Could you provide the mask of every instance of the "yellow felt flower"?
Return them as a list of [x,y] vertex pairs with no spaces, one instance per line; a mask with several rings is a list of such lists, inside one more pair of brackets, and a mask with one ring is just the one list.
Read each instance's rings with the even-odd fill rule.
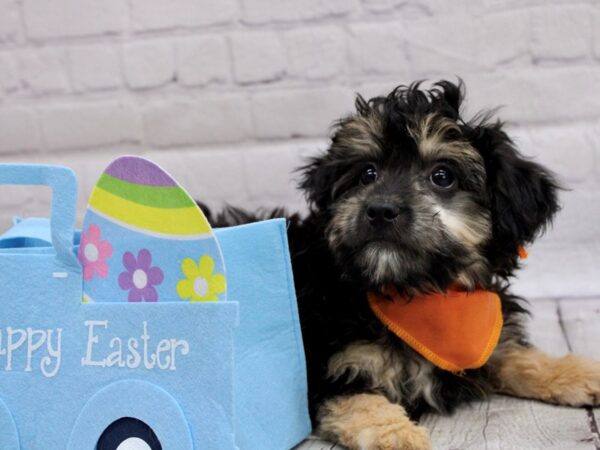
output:
[[184,259],[181,265],[182,271],[186,278],[180,280],[177,284],[176,289],[179,296],[183,299],[188,299],[193,302],[200,301],[216,301],[219,299],[217,295],[225,291],[226,287],[225,275],[221,274],[213,274],[214,268],[214,261],[209,255],[203,255],[197,263],[191,258]]

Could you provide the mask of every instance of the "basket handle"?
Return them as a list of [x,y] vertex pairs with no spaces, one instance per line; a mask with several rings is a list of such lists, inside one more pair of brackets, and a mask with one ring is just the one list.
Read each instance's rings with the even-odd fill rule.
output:
[[50,217],[52,242],[58,261],[70,267],[79,267],[79,263],[73,249],[74,228],[77,193],[77,182],[74,172],[67,167],[54,165],[20,164],[0,164],[0,185],[36,185],[47,186],[52,189],[51,218]]

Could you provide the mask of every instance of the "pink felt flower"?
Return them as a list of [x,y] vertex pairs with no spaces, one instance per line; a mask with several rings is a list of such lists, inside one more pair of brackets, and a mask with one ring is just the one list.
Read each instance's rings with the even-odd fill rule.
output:
[[84,280],[91,280],[96,272],[100,278],[105,278],[108,274],[108,267],[106,262],[112,255],[112,246],[107,240],[101,240],[101,229],[95,224],[90,224],[88,228],[87,232],[82,232],[78,253],[78,257],[83,267],[83,274]]
[[123,265],[127,271],[121,273],[118,280],[120,288],[129,291],[128,298],[128,302],[139,302],[143,301],[150,302],[154,302],[158,301],[158,292],[154,286],[159,285],[163,282],[164,276],[163,271],[158,266],[152,266],[152,257],[150,251],[143,249],[138,252],[137,260],[133,253],[129,252],[124,253],[123,258]]

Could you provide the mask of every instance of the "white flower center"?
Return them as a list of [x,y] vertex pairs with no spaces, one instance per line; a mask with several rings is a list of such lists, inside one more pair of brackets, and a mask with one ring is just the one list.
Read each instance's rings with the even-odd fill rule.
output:
[[136,437],[131,437],[133,438],[128,438],[119,445],[116,450],[151,450],[151,447],[145,442],[141,439]]
[[142,289],[145,288],[148,282],[148,278],[146,272],[141,269],[136,269],[133,274],[132,278],[134,286],[138,289]]
[[202,297],[206,296],[208,293],[209,289],[209,285],[207,280],[203,277],[199,276],[199,277],[195,278],[193,285],[194,291],[195,292],[197,296]]
[[92,262],[96,262],[98,259],[99,255],[99,251],[96,245],[92,244],[86,244],[84,248],[84,255],[87,261]]

